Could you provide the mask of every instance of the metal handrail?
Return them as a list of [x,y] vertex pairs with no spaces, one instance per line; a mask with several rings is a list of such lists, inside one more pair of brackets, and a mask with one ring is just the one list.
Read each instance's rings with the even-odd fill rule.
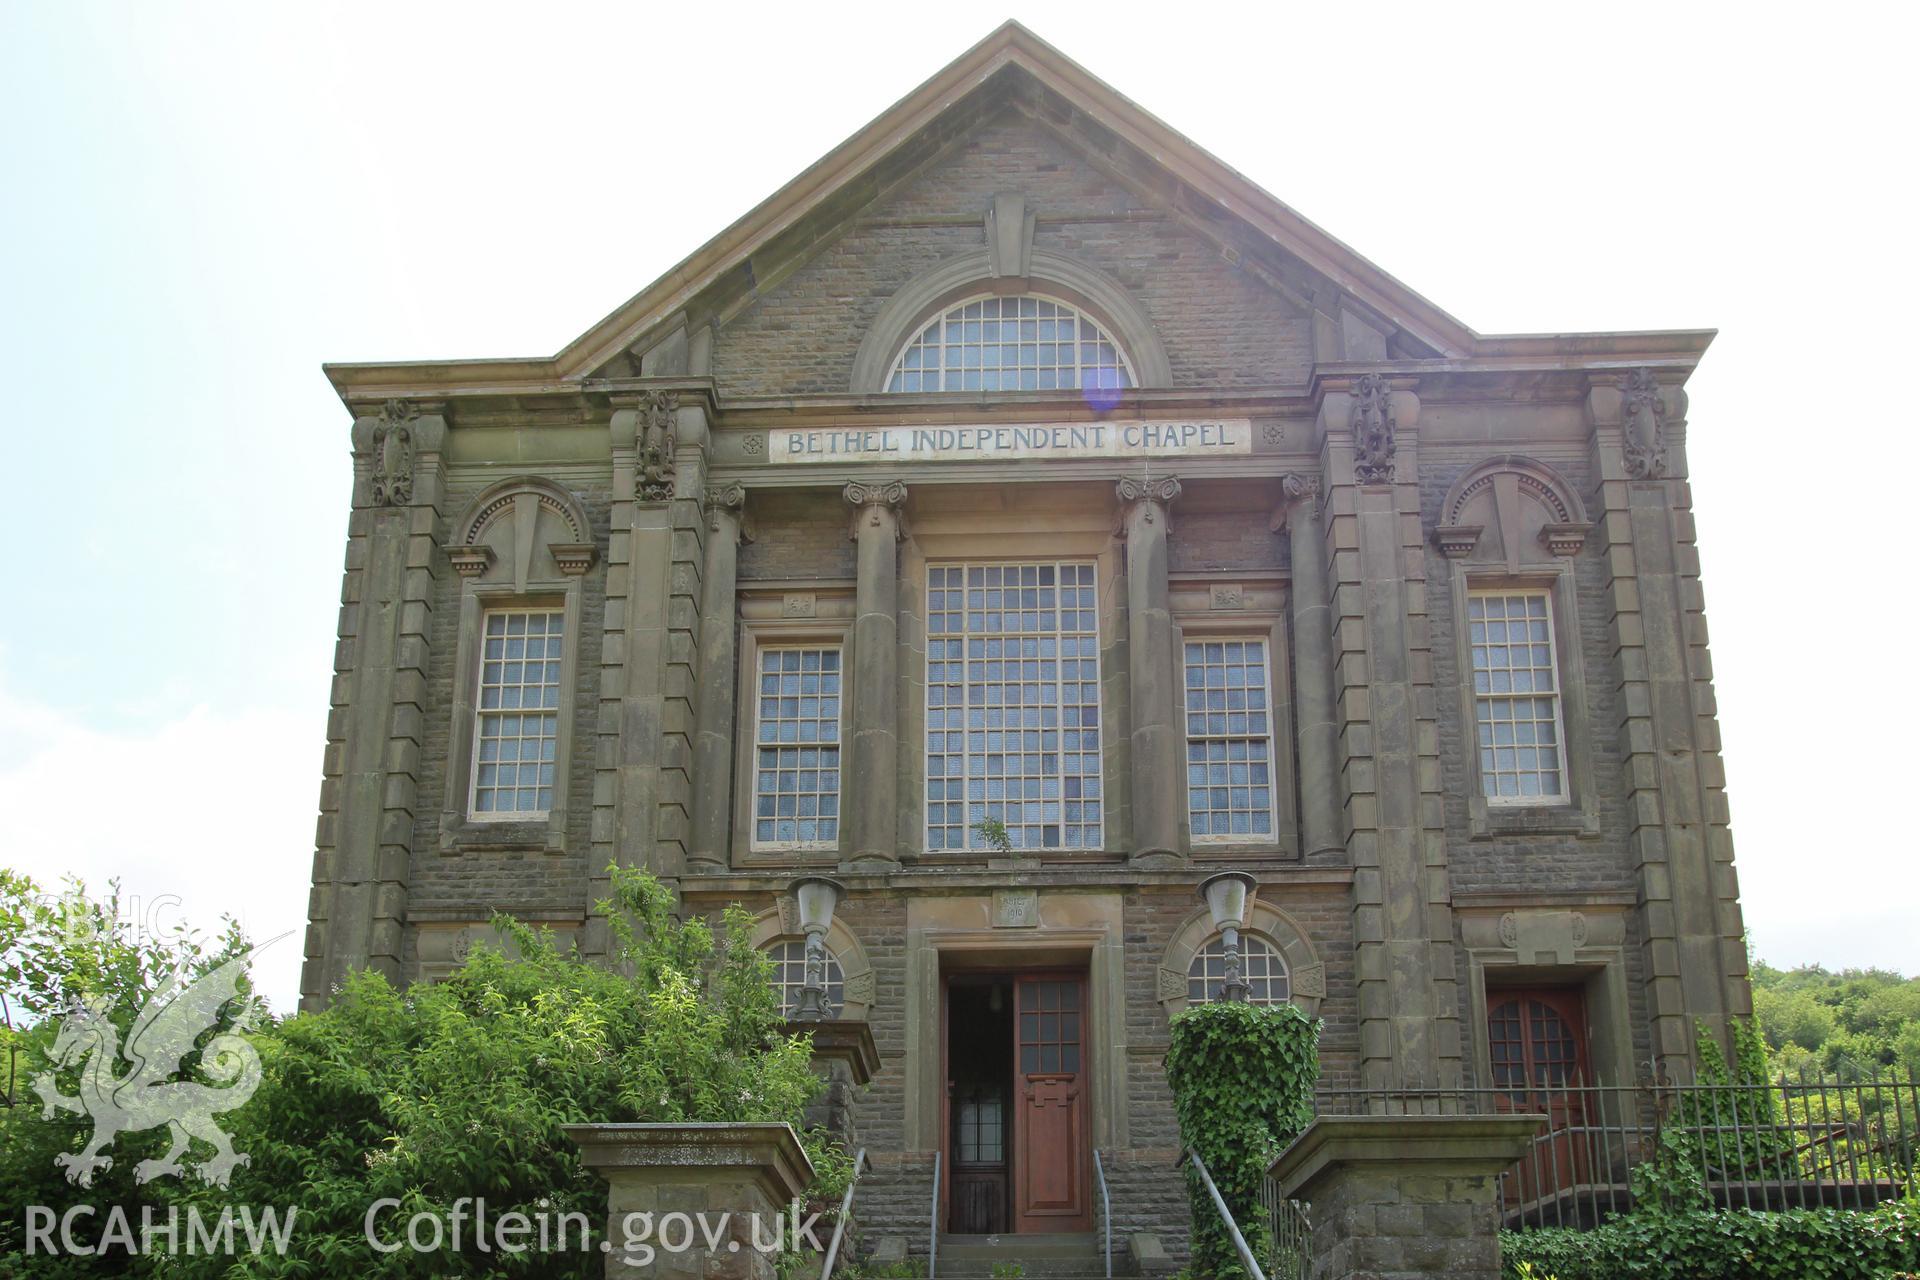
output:
[[862,1167],[866,1160],[865,1148],[860,1148],[855,1155],[848,1187],[844,1193],[834,1231],[825,1255],[820,1280],[830,1280],[850,1218],[851,1206]]
[[1093,1152],[1097,1184],[1102,1201],[1103,1225],[1103,1257],[1105,1264],[1105,1273],[1107,1280],[1112,1280],[1111,1205],[1108,1187],[1099,1150],[1095,1148]]
[[941,1181],[941,1153],[937,1150],[934,1155],[932,1199],[930,1213],[930,1230],[928,1272],[928,1280],[933,1280],[937,1275],[938,1215],[940,1199]]
[[1229,1233],[1242,1265],[1254,1280],[1266,1280],[1265,1274],[1258,1264],[1197,1151],[1188,1150],[1188,1156],[1199,1175]]

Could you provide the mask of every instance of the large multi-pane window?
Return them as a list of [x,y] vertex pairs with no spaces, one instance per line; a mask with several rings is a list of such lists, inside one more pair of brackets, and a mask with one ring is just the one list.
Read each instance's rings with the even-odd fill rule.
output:
[[896,359],[885,386],[891,392],[1051,390],[1074,388],[1127,388],[1135,383],[1121,348],[1094,320],[1066,303],[1040,296],[976,298],[960,303],[933,320],[910,341]]
[[838,842],[840,793],[841,651],[837,646],[760,648],[758,662],[756,756],[752,844],[757,848],[831,847]]
[[479,674],[474,759],[470,811],[475,818],[540,818],[553,807],[560,700],[564,615],[560,610],[510,609],[488,611],[483,618],[483,647]]
[[1500,590],[1470,593],[1467,603],[1481,786],[1490,804],[1520,804],[1564,801],[1567,797],[1559,687],[1549,596],[1545,591]]
[[1188,801],[1191,834],[1195,841],[1270,840],[1274,827],[1268,645],[1259,638],[1190,639],[1184,647]]
[[[1240,936],[1241,972],[1249,987],[1248,1002],[1263,1005],[1286,1004],[1290,997],[1290,979],[1284,961],[1273,946],[1263,938],[1243,932]],[[1190,965],[1188,979],[1188,999],[1191,1004],[1207,1003],[1217,999],[1226,977],[1226,957],[1224,939],[1217,935],[1196,953]]]
[[[788,939],[775,942],[764,949],[772,963],[772,984],[783,1012],[790,1016],[798,1009],[805,982],[805,940]],[[837,1017],[845,1002],[845,979],[843,965],[829,948],[826,954],[825,972],[826,1000],[830,1017]]]
[[1079,562],[929,565],[927,607],[927,842],[930,850],[987,849],[991,845],[980,824],[1001,822],[1014,849],[1100,849],[1103,835],[1097,612],[1093,563]]

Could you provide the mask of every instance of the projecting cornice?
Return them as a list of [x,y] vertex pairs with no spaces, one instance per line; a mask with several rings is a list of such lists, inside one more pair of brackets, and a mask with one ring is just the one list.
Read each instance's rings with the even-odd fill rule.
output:
[[1009,21],[552,357],[541,358],[326,365],[324,370],[343,400],[360,401],[398,396],[553,395],[581,385],[609,364],[644,347],[686,354],[685,367],[701,374],[709,331],[693,304],[756,258],[810,218],[836,216],[841,206],[856,207],[890,160],[924,140],[937,124],[975,110],[985,96],[1017,83],[1037,88],[1158,168],[1185,200],[1233,220],[1342,291],[1350,303],[1439,357],[1422,363],[1450,371],[1485,361],[1531,363],[1615,359],[1642,366],[1699,356],[1711,333],[1480,335],[1147,112],[1016,22]]

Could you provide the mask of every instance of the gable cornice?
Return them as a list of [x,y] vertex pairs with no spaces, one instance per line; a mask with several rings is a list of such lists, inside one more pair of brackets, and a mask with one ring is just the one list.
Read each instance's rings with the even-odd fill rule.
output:
[[1468,354],[1476,338],[1473,331],[1169,126],[1016,21],[1009,20],[554,357],[560,376],[578,376],[616,356],[652,325],[688,303],[732,265],[789,228],[840,187],[928,128],[938,117],[1007,68],[1017,68],[1095,118],[1195,190],[1260,231],[1390,320],[1448,354]]
[[1440,353],[1443,359],[1584,352],[1587,339],[1627,335],[1481,336],[1108,85],[1017,22],[1008,21],[553,356],[548,358],[387,363],[334,363],[322,367],[343,399],[362,399],[383,388],[484,384],[504,388],[575,383],[592,375],[649,331],[688,307],[700,294],[915,138],[997,76],[1015,69],[1058,95],[1160,165],[1196,196],[1210,200],[1348,293],[1353,299]]

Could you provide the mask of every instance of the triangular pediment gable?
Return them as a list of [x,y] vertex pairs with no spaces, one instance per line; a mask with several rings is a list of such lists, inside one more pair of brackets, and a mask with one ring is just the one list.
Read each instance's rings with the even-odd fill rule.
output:
[[[712,337],[700,329],[736,314],[832,242],[852,219],[897,195],[964,138],[1015,112],[1116,182],[1216,245],[1221,258],[1313,317],[1316,360],[1460,359],[1486,355],[1527,358],[1562,350],[1568,336],[1482,337],[1112,88],[1016,22],[1006,23],[551,358],[410,365],[329,365],[326,370],[344,397],[460,377],[492,384],[578,384],[588,379],[688,372],[688,348]],[[1637,352],[1652,337],[1697,352],[1708,335],[1622,335]],[[1580,335],[1579,350],[1593,352],[1617,335]]]
[[1472,332],[1015,22],[1008,22],[558,354],[556,374],[573,378],[599,372],[622,354],[667,336],[658,332],[705,300],[723,309],[727,299],[701,297],[716,290],[767,287],[791,262],[832,237],[845,219],[898,191],[942,151],[1011,109],[1043,126],[1106,174],[1180,216],[1191,229],[1216,241],[1227,260],[1268,281],[1304,307],[1318,294],[1330,315],[1338,312],[1337,295],[1389,339],[1398,334],[1401,355],[1464,355],[1472,348]]

